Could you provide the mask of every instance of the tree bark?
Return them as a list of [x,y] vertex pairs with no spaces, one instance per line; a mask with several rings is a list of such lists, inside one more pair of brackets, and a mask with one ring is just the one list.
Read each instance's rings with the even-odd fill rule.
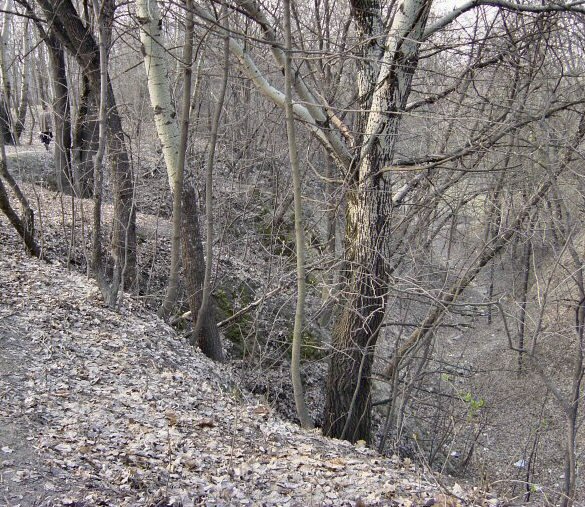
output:
[[[26,116],[29,104],[29,62],[23,60],[22,64],[20,97],[18,102],[17,115],[15,127],[15,135],[16,139],[20,144],[20,139],[25,128]],[[24,55],[28,57],[30,50],[29,20],[28,17],[25,21],[23,36],[23,47]]]
[[[156,0],[139,0],[136,4],[137,19],[140,27],[140,37],[149,94],[158,137],[161,143],[170,188],[173,195],[173,237],[171,251],[171,266],[165,299],[159,314],[166,318],[170,314],[176,298],[180,265],[180,242],[177,232],[180,222],[180,205],[184,176],[184,153],[180,153],[181,142],[182,138],[180,134],[171,97],[169,76],[166,61],[168,57],[162,34],[162,20]],[[185,70],[189,67],[189,71],[185,78],[188,82],[189,90],[184,90],[184,99],[190,97],[190,70],[192,54],[193,18],[192,11],[188,7],[187,14],[190,33],[187,37],[184,53],[190,60],[184,62]],[[188,135],[188,124],[183,134]],[[185,121],[185,114],[183,110],[183,121]]]
[[84,70],[82,74],[81,90],[79,98],[76,119],[74,129],[72,150],[75,184],[77,193],[83,197],[88,197],[92,196],[94,189],[94,159],[98,149],[99,139],[98,114],[98,102],[89,84],[89,80]]
[[[198,312],[193,331],[194,335],[197,336],[202,328],[204,320],[204,316],[211,304],[213,252],[214,231],[213,224],[214,220],[213,213],[213,172],[215,160],[215,154],[221,118],[229,76],[229,36],[225,35],[224,40],[223,65],[222,80],[211,127],[210,138],[206,164],[205,200],[206,224],[205,272],[204,277],[201,305]],[[225,26],[229,31],[229,24],[227,18],[227,8],[223,8],[221,16],[224,20]]]
[[412,78],[418,62],[418,48],[427,20],[431,2],[427,0],[403,0],[398,7],[392,26],[386,37],[382,59],[379,46],[380,6],[377,2],[353,0],[352,11],[368,53],[373,57],[360,65],[358,86],[366,118],[357,122],[364,127],[359,161],[348,197],[346,219],[346,259],[351,266],[343,310],[333,330],[324,419],[324,431],[327,435],[352,441],[361,440],[369,441],[371,420],[371,374],[373,355],[384,313],[389,273],[390,248],[392,241],[390,226],[393,206],[390,177],[380,170],[392,162],[400,119],[410,93]]
[[[223,361],[223,354],[219,334],[211,305],[207,309],[204,301],[205,261],[201,239],[195,190],[192,185],[187,185],[183,192],[183,171],[179,166],[179,131],[170,94],[170,84],[166,62],[167,55],[162,35],[162,21],[156,0],[138,0],[137,5],[137,19],[140,25],[140,35],[150,98],[153,109],[157,133],[161,143],[170,187],[172,191],[181,192],[183,196],[182,213],[180,213],[184,260],[184,267],[192,316],[197,316],[197,322],[191,340],[198,345],[204,354],[215,360]],[[211,263],[210,256],[206,262]]]
[[22,238],[25,244],[25,246],[30,255],[37,257],[40,257],[40,250],[34,239],[34,237],[26,223],[26,220],[21,220],[10,204],[9,198],[3,183],[0,178],[0,208],[18,233]]
[[54,34],[50,34],[46,41],[49,54],[51,69],[51,76],[54,94],[53,101],[53,113],[55,133],[54,160],[57,179],[60,192],[73,192],[73,176],[71,168],[71,128],[68,85],[66,71],[64,52],[60,43]]
[[0,78],[1,82],[0,101],[0,130],[3,136],[3,140],[4,144],[15,144],[16,140],[14,134],[14,123],[12,115],[12,86],[8,71],[6,49],[8,45],[8,27],[10,20],[10,15],[4,12],[0,29]]
[[[0,208],[7,217],[15,229],[22,238],[29,253],[36,257],[41,257],[41,251],[34,239],[34,214],[28,203],[26,198],[17,184],[8,171],[4,141],[0,137]],[[23,219],[20,218],[11,206],[8,194],[1,179],[4,179],[11,188],[20,202],[23,212]]]
[[536,217],[530,217],[526,229],[526,236],[522,258],[522,281],[519,298],[518,334],[517,340],[518,342],[518,357],[517,362],[519,375],[524,372],[524,366],[525,340],[528,302],[528,296],[530,285],[530,281],[533,251],[532,237],[536,223]]
[[303,428],[312,428],[313,426],[304,397],[304,392],[301,375],[301,356],[302,334],[305,315],[304,309],[306,294],[305,267],[305,240],[302,213],[301,176],[300,172],[294,120],[292,93],[292,73],[290,52],[292,47],[290,1],[284,0],[283,4],[284,14],[285,44],[285,112],[289,155],[290,159],[293,184],[295,227],[296,260],[297,296],[292,342],[291,365],[291,377],[297,414]]
[[11,127],[12,123],[11,121],[10,110],[6,97],[3,93],[0,93],[0,135],[2,136],[2,140],[4,144],[14,144],[14,139],[12,133]]
[[[201,240],[197,204],[196,190],[191,183],[185,183],[183,193],[183,208],[181,216],[182,226],[182,234],[183,268],[192,317],[198,314],[201,304],[205,262]],[[201,331],[197,336],[191,334],[191,342],[199,347],[204,354],[217,361],[223,361],[224,357],[219,332],[213,311],[213,307],[210,306],[203,316]]]
[[179,143],[178,152],[177,170],[174,182],[173,195],[173,209],[172,213],[173,229],[171,252],[171,264],[165,297],[158,314],[165,319],[169,317],[177,301],[181,263],[181,228],[182,198],[184,179],[186,150],[189,134],[191,103],[194,20],[192,5],[194,0],[186,0],[185,5],[186,12],[184,45],[183,50],[183,92]]

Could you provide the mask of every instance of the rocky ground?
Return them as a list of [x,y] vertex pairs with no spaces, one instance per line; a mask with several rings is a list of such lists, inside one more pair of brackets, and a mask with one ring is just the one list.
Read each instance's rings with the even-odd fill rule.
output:
[[111,505],[177,506],[214,505],[365,505],[414,506],[501,505],[473,487],[462,487],[417,466],[408,459],[383,458],[363,446],[327,439],[316,431],[304,431],[277,416],[263,398],[242,391],[230,367],[211,363],[138,301],[126,296],[116,311],[104,306],[95,283],[78,273],[69,270],[54,256],[51,263],[29,258],[8,222],[0,215],[0,505],[17,506],[73,505],[78,506]]

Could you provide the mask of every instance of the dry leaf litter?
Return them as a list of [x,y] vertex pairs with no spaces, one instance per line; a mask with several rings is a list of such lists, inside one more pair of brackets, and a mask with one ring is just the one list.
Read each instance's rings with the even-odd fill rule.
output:
[[363,446],[331,440],[282,420],[258,399],[239,390],[228,366],[212,363],[163,322],[130,297],[125,297],[116,312],[104,306],[94,282],[54,261],[52,265],[27,257],[4,217],[0,218],[0,505],[143,506],[248,505],[279,506],[361,505],[416,506],[497,505],[496,500],[473,500],[473,492],[457,489],[458,496],[468,496],[465,502],[446,493],[431,476],[408,461],[382,458]]

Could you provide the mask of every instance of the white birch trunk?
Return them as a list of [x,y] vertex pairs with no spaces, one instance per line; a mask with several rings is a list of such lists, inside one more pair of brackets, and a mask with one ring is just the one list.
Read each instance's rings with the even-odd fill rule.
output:
[[169,57],[164,45],[162,35],[162,21],[158,5],[156,0],[137,0],[136,5],[137,18],[140,25],[140,36],[150,98],[154,113],[155,123],[158,136],[162,144],[162,149],[168,176],[170,188],[174,190],[177,172],[179,153],[179,129],[171,99],[168,72],[166,61]]
[[[150,97],[153,108],[157,133],[162,145],[170,188],[176,193],[181,192],[183,209],[180,215],[176,213],[173,220],[181,219],[182,235],[187,288],[190,293],[190,303],[193,316],[197,313],[198,317],[193,335],[193,341],[198,343],[203,353],[214,360],[223,361],[223,354],[220,339],[212,309],[200,296],[201,286],[205,284],[205,275],[202,268],[205,264],[199,229],[197,205],[192,187],[188,191],[182,187],[183,175],[184,151],[180,154],[182,148],[177,119],[172,105],[170,91],[170,82],[166,65],[168,54],[165,50],[161,27],[162,21],[156,0],[137,0],[137,16],[140,26],[140,35]],[[212,240],[208,236],[208,275],[210,271]],[[208,213],[211,213],[211,188],[208,180]],[[209,299],[209,279],[206,290],[203,286],[205,296]],[[183,121],[188,122],[187,111],[183,112]],[[213,163],[213,149],[211,149],[209,165]],[[188,126],[184,124],[184,135],[187,136]],[[173,241],[173,250],[180,246]],[[208,173],[211,178],[211,170],[208,165]],[[221,101],[218,105],[220,111],[222,106]],[[227,66],[225,79],[227,82]],[[219,111],[217,121],[219,124]],[[187,93],[184,100],[187,101]]]

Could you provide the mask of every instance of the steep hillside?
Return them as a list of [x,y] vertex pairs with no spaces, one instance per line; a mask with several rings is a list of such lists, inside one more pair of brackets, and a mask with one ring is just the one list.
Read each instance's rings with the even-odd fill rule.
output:
[[[103,306],[94,283],[77,273],[67,272],[57,260],[50,264],[25,257],[20,244],[4,218],[0,218],[0,468],[3,478],[0,488],[0,505],[44,505],[356,505],[458,505],[462,502],[446,492],[432,475],[414,466],[409,460],[384,459],[365,448],[323,438],[316,432],[306,432],[276,417],[262,401],[238,389],[228,367],[216,365],[194,350],[159,319],[131,298],[125,298],[117,312]],[[496,500],[477,500],[457,486],[454,492],[467,497],[466,505],[497,505]]]

